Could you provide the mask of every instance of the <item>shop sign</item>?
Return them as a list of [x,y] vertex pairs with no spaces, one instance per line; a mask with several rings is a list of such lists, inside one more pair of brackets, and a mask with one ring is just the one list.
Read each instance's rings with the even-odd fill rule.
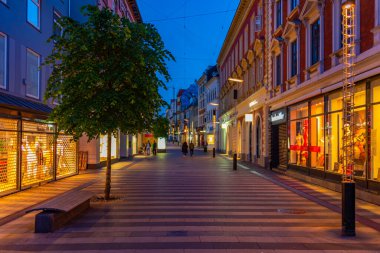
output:
[[160,150],[165,150],[166,148],[166,142],[165,138],[159,137],[158,140],[157,144],[157,148]]
[[149,133],[147,133],[143,136],[146,138],[150,138],[153,137],[153,134]]
[[245,122],[253,122],[253,115],[251,114],[245,114]]
[[273,111],[270,116],[270,121],[271,121],[273,125],[282,124],[280,123],[285,123],[287,121],[286,112],[286,108],[278,110],[277,111]]
[[258,101],[257,100],[253,100],[253,101],[249,103],[249,106],[250,108],[256,105],[257,103],[258,105]]

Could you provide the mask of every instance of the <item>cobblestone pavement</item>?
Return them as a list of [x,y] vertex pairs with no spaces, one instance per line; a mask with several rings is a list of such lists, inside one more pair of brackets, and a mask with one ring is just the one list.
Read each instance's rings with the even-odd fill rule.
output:
[[[231,171],[231,161],[219,156],[213,159],[209,153],[206,157],[199,149],[193,158],[183,157],[177,147],[167,153],[145,159],[136,164],[113,170],[112,193],[119,198],[112,202],[94,201],[90,210],[77,219],[55,233],[45,234],[34,234],[34,214],[28,214],[0,227],[0,252],[21,251],[44,252],[132,252],[136,253],[151,252],[179,252],[183,253],[194,252],[319,252],[380,252],[379,231],[362,223],[357,223],[357,236],[353,238],[340,237],[340,214],[328,206],[303,194],[303,188],[299,187],[294,191],[285,185],[286,180],[277,182],[278,177],[269,173],[251,172],[240,167],[238,171]],[[99,194],[103,192],[104,180],[99,179],[86,188]],[[368,209],[369,213],[375,221],[380,216]],[[323,199],[321,194],[322,201],[328,201],[329,197]],[[293,180],[289,180],[289,184],[295,184]]]

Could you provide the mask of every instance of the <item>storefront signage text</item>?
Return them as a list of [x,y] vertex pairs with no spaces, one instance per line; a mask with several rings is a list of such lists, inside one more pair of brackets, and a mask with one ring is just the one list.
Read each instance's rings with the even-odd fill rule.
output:
[[285,123],[287,119],[286,118],[286,109],[280,109],[282,110],[278,110],[271,113],[270,119],[273,125],[274,124],[278,124]]
[[249,106],[250,108],[256,105],[257,103],[258,105],[258,101],[257,100],[253,100],[253,101],[249,103]]

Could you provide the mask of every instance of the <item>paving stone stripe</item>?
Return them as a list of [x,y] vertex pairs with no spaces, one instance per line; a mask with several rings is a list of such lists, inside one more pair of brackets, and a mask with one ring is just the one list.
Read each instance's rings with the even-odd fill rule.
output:
[[[172,149],[166,154],[160,154],[156,157],[142,160],[134,167],[114,169],[112,181],[112,194],[121,198],[112,202],[95,201],[91,203],[91,208],[79,218],[52,234],[33,234],[33,215],[26,215],[0,227],[0,251],[59,252],[103,252],[164,253],[218,252],[229,253],[262,252],[266,253],[305,252],[358,252],[362,250],[380,253],[379,232],[361,223],[357,223],[358,238],[341,238],[340,233],[340,215],[333,211],[261,176],[253,174],[246,170],[231,171],[231,161],[218,157],[214,159],[199,152],[192,159],[181,156],[178,149]],[[318,191],[318,196],[326,201],[337,201],[334,197],[324,193],[324,189],[310,189],[295,185],[308,194]],[[104,178],[86,188],[101,196],[104,186]],[[306,210],[301,214],[279,212],[280,209]],[[369,209],[364,209],[375,219],[380,217]]]

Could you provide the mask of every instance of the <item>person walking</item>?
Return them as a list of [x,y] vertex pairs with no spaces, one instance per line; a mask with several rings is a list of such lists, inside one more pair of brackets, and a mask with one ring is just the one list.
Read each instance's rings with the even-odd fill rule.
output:
[[188,145],[186,141],[185,141],[182,146],[182,152],[184,156],[186,156],[188,152]]
[[194,152],[194,145],[192,141],[191,141],[189,145],[190,152],[190,156],[192,157]]
[[154,139],[154,143],[152,145],[153,155],[157,155],[157,144],[155,140]]
[[146,155],[149,156],[150,156],[151,145],[149,139],[146,145]]

